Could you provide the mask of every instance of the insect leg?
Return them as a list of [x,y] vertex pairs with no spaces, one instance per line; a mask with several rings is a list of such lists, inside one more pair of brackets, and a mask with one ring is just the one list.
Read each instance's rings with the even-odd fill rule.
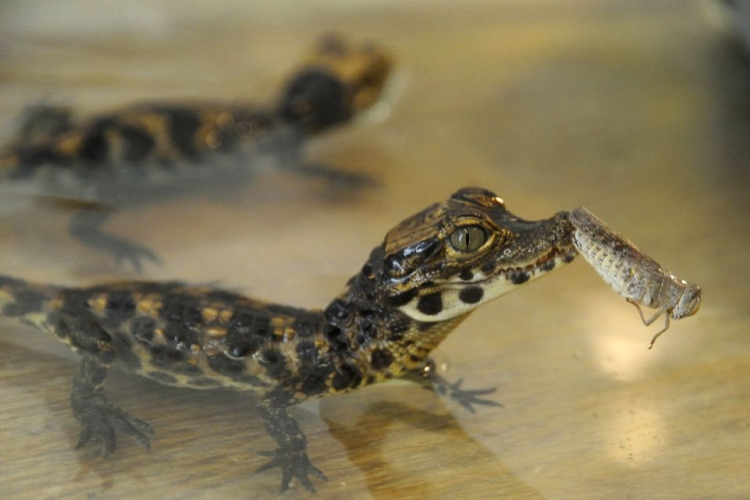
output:
[[628,302],[636,307],[645,326],[649,326],[651,324],[660,316],[666,311],[662,308],[660,308],[653,317],[647,320],[644,315],[640,305],[631,299],[626,299]]
[[669,314],[665,314],[665,323],[664,328],[655,335],[652,339],[649,348],[651,350],[657,338],[663,334],[665,332],[666,332],[670,325],[670,318]]

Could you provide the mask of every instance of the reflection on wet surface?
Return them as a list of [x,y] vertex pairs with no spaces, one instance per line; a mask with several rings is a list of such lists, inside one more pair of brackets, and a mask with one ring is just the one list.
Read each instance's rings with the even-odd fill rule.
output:
[[[238,289],[254,297],[302,307],[325,307],[395,222],[468,184],[495,190],[514,211],[534,219],[583,204],[635,241],[651,256],[705,287],[705,301],[698,316],[678,323],[648,352],[651,335],[632,308],[581,262],[481,308],[439,347],[449,358],[450,380],[464,377],[467,388],[499,387],[493,396],[504,408],[482,407],[474,414],[414,384],[385,384],[292,409],[306,433],[312,460],[331,480],[315,484],[322,498],[746,498],[750,428],[748,391],[746,283],[750,85],[746,60],[706,16],[705,2],[554,2],[434,3],[428,10],[415,3],[295,4],[220,2],[209,9],[175,2],[129,3],[116,13],[96,2],[41,4],[5,1],[0,9],[0,141],[10,141],[16,118],[26,105],[45,101],[74,107],[86,116],[139,101],[213,99],[270,103],[299,52],[323,32],[335,31],[384,43],[398,60],[399,100],[305,145],[304,159],[377,181],[358,192],[278,171],[206,193],[202,190],[111,213],[104,231],[146,246],[162,259],[162,266],[147,264],[139,274],[69,236],[70,212],[17,192],[0,195],[0,272],[41,282],[81,285],[109,279],[177,279]],[[249,395],[176,390],[114,370],[108,388],[110,400],[153,424],[157,435],[150,453],[125,438],[111,457],[102,461],[96,447],[73,450],[79,429],[69,410],[70,381],[76,369],[75,355],[49,337],[4,319],[0,323],[0,437],[3,498],[277,498],[277,473],[251,474],[267,460],[256,453],[272,447]],[[289,496],[309,496],[298,483]]]

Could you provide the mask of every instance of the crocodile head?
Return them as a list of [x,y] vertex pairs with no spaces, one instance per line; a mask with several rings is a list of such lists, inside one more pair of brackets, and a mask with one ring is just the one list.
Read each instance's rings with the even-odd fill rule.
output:
[[422,322],[438,322],[464,315],[479,306],[572,261],[576,254],[571,239],[573,228],[569,221],[567,212],[560,212],[548,219],[539,221],[526,221],[507,211],[503,200],[490,191],[478,188],[464,188],[453,194],[447,201],[433,205],[400,223],[387,234],[379,255],[377,269],[373,268],[381,295],[390,305],[415,320]]
[[355,114],[372,106],[380,97],[391,69],[392,62],[390,56],[381,48],[367,43],[359,45],[353,44],[338,36],[329,35],[321,38],[310,55],[287,85],[280,104],[280,114],[289,122],[301,127],[308,132],[314,132],[351,119]]

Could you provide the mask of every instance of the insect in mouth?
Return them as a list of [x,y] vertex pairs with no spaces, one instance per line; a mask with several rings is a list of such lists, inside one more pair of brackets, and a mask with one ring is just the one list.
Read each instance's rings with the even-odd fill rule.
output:
[[[654,342],[670,327],[670,318],[675,320],[694,315],[700,307],[702,293],[699,286],[682,280],[665,270],[654,260],[637,248],[635,244],[614,230],[584,207],[578,207],[570,212],[570,221],[576,229],[573,236],[574,245],[584,258],[610,286],[614,290],[637,308],[644,324],[648,326],[663,314],[665,319],[664,327],[652,339],[649,349],[653,348]],[[656,313],[647,320],[640,306],[656,309]]]

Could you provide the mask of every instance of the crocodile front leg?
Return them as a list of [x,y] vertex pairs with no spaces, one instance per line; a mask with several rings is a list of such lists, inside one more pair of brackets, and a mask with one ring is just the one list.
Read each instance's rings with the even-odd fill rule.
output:
[[327,481],[326,477],[320,470],[313,466],[307,454],[307,441],[298,424],[288,413],[288,404],[284,399],[271,395],[263,399],[259,405],[260,415],[264,422],[266,430],[277,443],[279,448],[273,451],[260,453],[261,455],[271,457],[270,461],[257,469],[256,473],[280,466],[282,473],[280,492],[285,492],[288,488],[291,480],[294,476],[307,489],[315,493],[315,489],[309,477],[310,473],[316,477]]
[[491,388],[472,390],[461,389],[463,378],[459,378],[456,382],[451,383],[439,374],[437,372],[435,364],[433,360],[428,358],[422,367],[408,372],[403,378],[417,383],[426,389],[435,391],[439,394],[445,395],[459,404],[472,413],[476,413],[473,405],[478,405],[502,407],[501,403],[479,397],[494,393],[496,388]]
[[101,441],[103,457],[109,456],[114,450],[116,446],[116,431],[129,435],[137,442],[149,449],[149,441],[154,435],[149,424],[128,414],[107,402],[104,393],[103,384],[107,374],[108,368],[102,361],[91,355],[85,355],[80,364],[79,369],[73,380],[73,389],[71,395],[71,404],[74,415],[79,422],[81,427],[80,436],[75,448],[80,448],[93,439]]

